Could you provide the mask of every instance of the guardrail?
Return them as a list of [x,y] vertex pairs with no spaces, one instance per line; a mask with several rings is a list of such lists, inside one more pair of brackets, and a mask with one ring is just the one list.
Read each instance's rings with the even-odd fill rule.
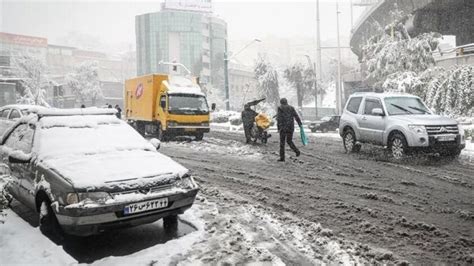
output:
[[456,57],[461,56],[474,54],[474,43],[470,43],[472,44],[467,44],[450,49],[446,50],[441,50],[435,51],[434,50],[433,55],[436,59],[440,59]]

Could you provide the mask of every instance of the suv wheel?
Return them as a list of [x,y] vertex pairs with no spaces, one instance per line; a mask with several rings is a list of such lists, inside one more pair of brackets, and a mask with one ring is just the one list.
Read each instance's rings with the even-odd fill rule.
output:
[[354,131],[351,129],[347,130],[346,130],[343,136],[343,142],[345,150],[347,153],[352,152],[356,152],[360,151],[360,144],[358,144],[356,143],[356,139]]
[[390,154],[392,158],[398,161],[404,159],[406,156],[407,152],[407,148],[408,146],[405,138],[402,134],[398,133],[394,133],[390,139],[389,144],[389,148]]

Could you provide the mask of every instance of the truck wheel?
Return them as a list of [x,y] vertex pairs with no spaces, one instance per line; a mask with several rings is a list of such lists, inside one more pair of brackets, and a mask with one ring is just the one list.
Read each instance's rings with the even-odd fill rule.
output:
[[390,138],[388,147],[390,152],[390,155],[394,160],[399,161],[403,160],[406,156],[408,147],[407,142],[405,138],[402,134],[398,133],[394,133]]
[[196,133],[195,139],[196,141],[200,141],[203,140],[204,134],[202,133],[198,133],[197,135]]
[[146,132],[145,131],[145,124],[139,121],[136,121],[135,124],[135,128],[139,134],[142,134],[140,135],[145,136]]
[[347,129],[349,130],[346,130],[343,136],[343,143],[346,153],[359,152],[360,150],[360,144],[357,144],[355,134],[353,130],[351,129]]
[[49,200],[43,198],[39,206],[39,226],[40,230],[44,235],[49,237],[55,240],[59,240],[62,238],[60,226],[57,219],[55,214],[51,207],[51,204]]
[[158,125],[157,136],[157,138],[161,141],[167,141],[168,139],[165,132],[162,130],[161,125]]

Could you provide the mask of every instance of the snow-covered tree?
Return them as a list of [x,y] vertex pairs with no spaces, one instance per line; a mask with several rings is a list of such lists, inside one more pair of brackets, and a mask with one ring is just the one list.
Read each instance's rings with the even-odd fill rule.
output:
[[310,95],[314,95],[314,86],[315,74],[312,68],[305,67],[300,63],[296,63],[289,67],[284,70],[284,77],[296,88],[297,102],[298,107],[302,108],[305,99],[310,99],[306,96]]
[[40,59],[30,55],[21,55],[14,57],[13,62],[15,75],[21,78],[21,83],[23,90],[21,91],[17,102],[23,104],[29,104],[38,105],[49,106],[46,100],[46,88],[51,85],[50,81],[47,76],[47,69],[45,64]]
[[274,106],[275,109],[278,105],[280,97],[279,92],[279,88],[278,73],[274,67],[267,61],[266,61],[264,57],[259,57],[255,65],[254,70],[255,76],[257,80],[257,89],[260,97],[265,97],[267,102]]
[[383,29],[379,28],[379,33],[371,37],[366,44],[362,48],[362,63],[364,66],[364,75],[367,81],[375,87],[380,87],[390,75],[403,72],[407,72],[420,73],[433,66],[435,62],[432,52],[437,48],[441,35],[438,33],[425,33],[412,38],[405,27],[405,22],[409,16],[402,13],[397,7],[391,12],[392,22]]
[[95,105],[97,100],[103,98],[102,89],[99,81],[98,72],[99,67],[97,61],[86,61],[74,68],[74,72],[67,75],[66,78],[66,84],[71,88],[73,92],[76,97],[76,102],[78,99],[80,103],[83,104],[88,100],[91,100],[92,105]]
[[385,91],[399,91],[414,94],[422,98],[430,108],[434,109],[436,112],[454,116],[458,116],[463,115],[468,116],[473,115],[474,99],[474,67],[469,65],[453,66],[448,69],[437,67],[428,69],[421,73],[407,72],[396,73],[389,76],[382,86]]

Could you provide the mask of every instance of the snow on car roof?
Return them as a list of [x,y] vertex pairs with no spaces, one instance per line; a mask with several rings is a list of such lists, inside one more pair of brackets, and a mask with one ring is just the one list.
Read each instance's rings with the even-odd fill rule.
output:
[[16,108],[22,110],[30,110],[32,111],[42,109],[47,109],[47,107],[35,105],[21,104],[9,104],[11,105],[6,105],[2,107],[1,108],[1,109],[12,108]]
[[72,108],[68,109],[50,108],[41,108],[36,110],[36,113],[40,116],[65,116],[88,115],[111,115],[115,114],[118,110],[111,108],[104,108],[90,107],[88,108]]

